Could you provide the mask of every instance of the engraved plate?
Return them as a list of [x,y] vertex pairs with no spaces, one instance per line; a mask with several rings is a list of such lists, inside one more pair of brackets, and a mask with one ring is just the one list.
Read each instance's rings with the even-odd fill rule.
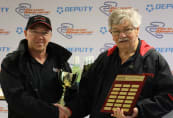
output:
[[113,106],[113,103],[106,103],[106,106]]
[[138,89],[130,89],[130,91],[138,92],[137,91]]
[[108,102],[115,102],[115,99],[108,99],[107,103]]
[[130,89],[128,88],[122,88],[121,91],[128,91]]
[[123,100],[121,100],[117,99],[116,102],[119,103],[123,103]]
[[132,96],[127,96],[126,99],[134,99],[134,97]]
[[127,92],[121,92],[118,94],[123,95],[127,95]]
[[114,104],[115,107],[121,107],[123,105],[121,104]]
[[133,92],[129,92],[128,95],[133,95],[133,96],[137,94]]
[[111,110],[111,107],[104,107],[104,110]]
[[113,91],[120,91],[120,88],[113,88]]
[[124,87],[128,87],[129,89],[130,85],[131,84],[126,84],[122,86]]
[[114,87],[121,87],[123,85],[121,84],[115,84]]
[[139,85],[132,85],[132,88],[139,88]]
[[126,97],[124,96],[118,96],[119,99],[124,99]]
[[111,92],[111,94],[115,94],[116,95],[120,93],[118,92]]
[[123,107],[125,107],[129,108],[130,106],[130,104],[123,104]]
[[112,95],[110,95],[109,98],[116,98],[118,96]]
[[132,103],[132,100],[127,100],[123,103]]

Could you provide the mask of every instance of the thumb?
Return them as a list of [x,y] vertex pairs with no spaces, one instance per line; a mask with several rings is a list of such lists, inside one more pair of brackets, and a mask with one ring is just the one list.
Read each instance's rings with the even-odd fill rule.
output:
[[132,118],[133,117],[134,118],[138,116],[138,108],[136,106],[133,110]]

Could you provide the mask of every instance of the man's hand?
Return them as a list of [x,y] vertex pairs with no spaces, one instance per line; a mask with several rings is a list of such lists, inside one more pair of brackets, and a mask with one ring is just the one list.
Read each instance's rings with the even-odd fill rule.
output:
[[59,118],[69,118],[71,115],[71,113],[68,108],[63,106],[59,104],[55,104],[53,105],[59,108]]
[[136,106],[133,110],[133,112],[131,116],[125,116],[124,113],[123,109],[118,108],[112,112],[114,113],[110,115],[117,118],[134,118],[138,116],[138,109]]

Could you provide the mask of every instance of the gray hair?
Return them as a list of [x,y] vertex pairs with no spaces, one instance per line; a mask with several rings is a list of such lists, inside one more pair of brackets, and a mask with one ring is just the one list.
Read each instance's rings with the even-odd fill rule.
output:
[[112,26],[113,24],[118,25],[123,23],[123,22],[128,20],[132,25],[132,26],[136,28],[140,26],[141,22],[141,20],[142,16],[140,15],[138,11],[133,8],[129,8],[127,9],[114,9],[108,19],[108,22],[109,30],[113,29],[112,28]]

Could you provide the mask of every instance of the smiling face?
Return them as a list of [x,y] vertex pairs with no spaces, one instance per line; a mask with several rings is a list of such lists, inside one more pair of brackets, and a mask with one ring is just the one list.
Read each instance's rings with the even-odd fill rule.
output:
[[27,30],[23,33],[25,33],[25,37],[27,41],[28,39],[28,45],[29,51],[35,52],[39,52],[39,53],[43,52],[46,53],[46,49],[49,42],[52,36],[52,32],[51,31],[46,25],[42,24],[37,24],[35,25],[31,28]]
[[125,21],[122,23],[118,25],[112,25],[112,27],[111,31],[110,31],[113,37],[113,39],[117,45],[120,50],[123,49],[124,51],[124,49],[128,50],[135,49],[137,46],[138,42],[139,26],[138,28],[134,28],[130,23],[130,22],[126,20],[127,21]]

